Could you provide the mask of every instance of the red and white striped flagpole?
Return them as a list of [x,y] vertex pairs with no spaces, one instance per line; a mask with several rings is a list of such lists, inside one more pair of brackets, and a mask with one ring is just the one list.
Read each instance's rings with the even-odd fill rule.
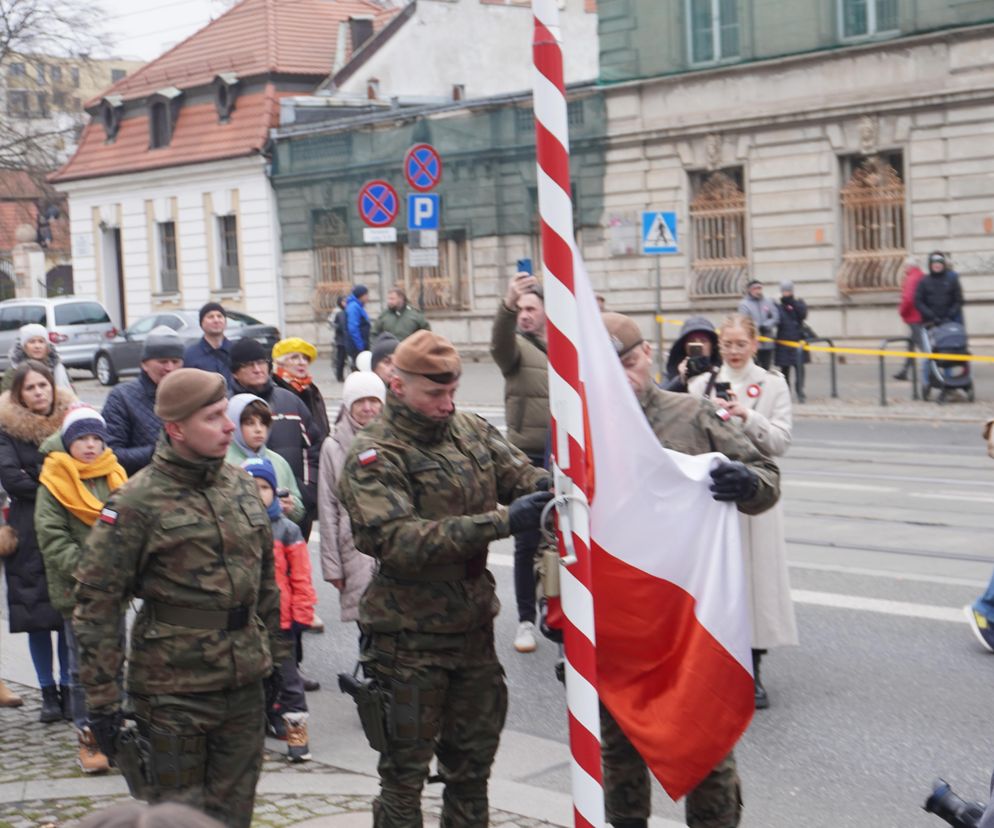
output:
[[571,773],[575,826],[602,828],[604,821],[594,624],[589,547],[589,525],[586,498],[586,442],[577,346],[580,336],[573,275],[573,216],[570,184],[567,109],[557,0],[533,0],[534,29],[533,52],[538,191],[541,228],[549,365],[549,388],[557,496],[565,496],[565,503],[559,506],[559,544],[563,562],[560,573],[570,742],[572,758]]

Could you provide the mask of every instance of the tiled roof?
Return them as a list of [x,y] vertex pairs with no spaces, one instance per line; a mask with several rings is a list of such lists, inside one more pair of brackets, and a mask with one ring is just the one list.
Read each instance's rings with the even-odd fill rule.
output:
[[77,153],[49,180],[59,182],[239,157],[260,151],[265,144],[270,128],[278,125],[279,97],[293,92],[278,93],[270,82],[263,92],[239,95],[228,123],[219,123],[218,114],[213,103],[181,106],[170,144],[163,148],[149,149],[149,116],[144,114],[123,119],[114,143],[107,143],[103,125],[94,119],[85,127]]
[[65,203],[50,191],[46,193],[25,171],[0,170],[0,252],[8,253],[17,243],[16,230],[23,223],[35,227],[37,219],[37,204],[55,201],[61,209],[61,216],[50,223],[53,239],[48,248],[57,251],[69,251],[69,237],[68,222],[65,212]]
[[209,84],[218,73],[235,72],[242,78],[274,73],[313,76],[319,79],[330,74],[335,58],[339,26],[353,16],[372,17],[377,31],[396,13],[398,9],[385,9],[367,0],[243,0],[224,14],[147,65],[122,79],[87,104],[92,105],[107,94],[120,95],[126,100],[144,97],[169,85],[184,89]]

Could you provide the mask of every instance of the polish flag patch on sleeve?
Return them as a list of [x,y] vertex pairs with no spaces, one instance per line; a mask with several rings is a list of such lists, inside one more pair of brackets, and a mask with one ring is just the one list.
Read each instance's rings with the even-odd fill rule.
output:
[[118,513],[112,509],[104,507],[99,516],[99,520],[104,523],[111,525],[116,525],[118,518]]
[[731,416],[727,409],[723,408],[717,408],[715,411],[716,416],[725,422],[729,422]]
[[356,455],[360,466],[365,467],[377,462],[378,456],[375,449],[368,449]]

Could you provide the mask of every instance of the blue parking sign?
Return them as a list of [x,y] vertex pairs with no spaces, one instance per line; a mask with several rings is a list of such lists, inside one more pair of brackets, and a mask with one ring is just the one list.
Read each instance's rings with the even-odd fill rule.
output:
[[439,226],[439,194],[408,194],[408,230],[437,230]]

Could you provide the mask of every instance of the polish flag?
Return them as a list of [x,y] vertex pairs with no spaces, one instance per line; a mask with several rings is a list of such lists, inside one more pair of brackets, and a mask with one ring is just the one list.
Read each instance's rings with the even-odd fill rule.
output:
[[709,473],[721,454],[690,456],[662,448],[626,378],[603,323],[581,257],[574,252],[575,289],[582,341],[577,343],[589,425],[588,466],[592,467],[590,529],[598,691],[601,699],[669,795],[676,800],[690,791],[727,755],[748,726],[754,709],[750,627],[736,508],[731,504],[713,501]]

